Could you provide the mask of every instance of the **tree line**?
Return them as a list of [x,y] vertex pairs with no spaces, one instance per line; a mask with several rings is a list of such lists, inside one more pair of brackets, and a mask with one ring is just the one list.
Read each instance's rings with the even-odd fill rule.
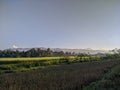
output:
[[[74,51],[73,53],[69,52],[57,51],[53,51],[49,48],[45,50],[44,50],[40,48],[33,48],[27,51],[17,51],[19,50],[14,51],[9,49],[7,50],[0,50],[0,58],[5,57],[45,57],[60,56],[71,56],[86,57],[91,57],[91,55],[89,54],[82,53],[76,54]],[[100,58],[105,59],[113,59],[120,58],[120,49],[119,49],[116,51],[113,50],[113,52],[112,50],[113,54],[104,54],[106,55]]]
[[17,51],[9,50],[0,50],[0,57],[42,57],[55,56],[69,56],[73,55],[73,53],[67,52],[64,53],[63,51],[54,51],[54,52],[49,48],[45,50],[43,50],[39,48],[33,48],[27,51],[21,51],[15,50]]

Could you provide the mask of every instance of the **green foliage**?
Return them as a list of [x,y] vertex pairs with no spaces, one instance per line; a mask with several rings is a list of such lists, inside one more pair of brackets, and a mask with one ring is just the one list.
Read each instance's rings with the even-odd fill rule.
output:
[[[0,49],[0,58],[4,58],[7,57],[5,58],[12,57],[45,57],[58,56],[70,56],[73,54],[69,52],[63,53],[65,52],[61,51],[54,52],[49,48],[45,50],[38,48],[33,48],[27,51],[19,51],[15,50],[17,51],[7,50],[5,50],[1,51]],[[74,52],[73,55],[75,55]]]
[[0,67],[3,73],[4,72],[9,70],[13,71],[30,70],[33,68],[33,69],[37,68],[36,69],[40,68],[44,66],[55,65],[61,64],[63,63],[68,64],[80,62],[85,62],[97,60],[100,58],[96,56],[84,56],[80,57],[79,55],[79,57],[75,56],[66,56],[64,57],[41,57],[37,58],[39,57],[35,58],[37,57],[31,58],[0,58]]
[[106,56],[101,58],[104,60],[113,59],[120,59],[120,53],[116,53],[114,54],[106,54]]
[[117,66],[113,68],[107,73],[106,73],[102,79],[102,80],[95,82],[84,88],[83,90],[119,90],[120,88],[120,65],[118,66]]
[[20,71],[24,69],[25,70],[31,70],[32,68],[35,69],[36,67],[36,69],[40,68],[44,66],[55,65],[63,63],[69,63],[75,58],[73,57],[43,57],[39,58],[0,58],[0,70],[4,71],[5,72],[9,70],[16,71]]
[[77,62],[83,62],[92,61],[96,61],[101,60],[101,57],[99,56],[79,56],[75,58],[79,61]]

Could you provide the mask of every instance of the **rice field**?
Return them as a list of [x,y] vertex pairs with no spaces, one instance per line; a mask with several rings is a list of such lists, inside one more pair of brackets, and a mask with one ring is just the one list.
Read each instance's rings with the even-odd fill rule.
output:
[[65,57],[32,57],[34,58],[31,57],[29,58],[0,58],[0,62],[3,61],[33,61],[46,60],[52,60],[64,58]]
[[18,71],[22,71],[31,70],[43,68],[50,65],[57,65],[59,64],[73,61],[75,58],[76,57],[71,56],[69,57],[65,58],[67,57],[42,57],[28,58],[0,58],[0,73],[14,72]]

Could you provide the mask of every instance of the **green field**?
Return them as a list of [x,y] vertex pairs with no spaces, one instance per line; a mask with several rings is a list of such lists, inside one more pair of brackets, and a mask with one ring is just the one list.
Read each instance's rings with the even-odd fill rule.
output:
[[32,57],[28,58],[0,58],[0,62],[3,61],[33,61],[46,60],[52,60],[64,58],[65,57],[36,57],[30,58]]
[[[25,58],[0,58],[0,90],[82,90],[83,88],[86,90],[97,90],[92,88],[98,88],[98,85],[102,85],[101,83],[97,82],[96,83],[91,85],[92,82],[99,80],[105,75],[108,77],[107,73],[109,72],[111,68],[116,67],[116,65],[120,65],[120,61],[119,59],[109,60],[101,60],[100,57],[96,56],[85,56],[81,57],[73,56],[68,56],[64,57],[45,57]],[[101,86],[102,90],[104,89]],[[110,75],[110,77],[114,74]],[[114,76],[113,78],[116,80]],[[103,83],[106,85],[107,81],[106,83]],[[116,71],[115,68],[114,71]],[[114,88],[116,86],[115,84]],[[118,84],[120,83],[115,83]],[[111,89],[114,90],[116,89]]]
[[27,58],[0,58],[0,73],[4,73],[5,71],[5,73],[10,72],[22,71],[31,70],[43,68],[47,66],[54,65],[65,64],[76,63],[83,62],[94,61],[99,60],[99,57],[93,57],[95,56],[91,57],[83,56],[84,57],[69,56],[65,56],[61,57],[43,57]]
[[10,72],[22,71],[31,70],[43,68],[50,65],[55,65],[68,62],[73,62],[71,61],[75,60],[75,57],[71,56],[69,57],[42,57],[28,58],[0,58],[0,73],[4,73],[5,71],[5,73]]
[[[11,62],[14,61],[12,62],[17,61],[34,61],[47,60],[55,60],[67,58],[72,59],[76,59],[76,58],[76,56],[64,56],[66,57],[62,56],[60,57],[35,57],[25,58],[27,57],[23,58],[0,58],[0,62],[5,61],[9,61]],[[82,56],[84,57],[78,57],[77,59],[80,58],[82,59],[80,60],[89,60],[90,57],[86,56]],[[92,56],[92,59],[96,59],[94,60],[101,58],[97,56]]]
[[94,82],[89,85],[82,90],[120,90],[120,65],[119,65],[117,66],[116,66],[110,70],[109,71],[109,72],[105,74],[101,80]]
[[[0,90],[81,90],[92,82],[99,80],[103,77],[105,73],[109,72],[109,71],[111,68],[117,66],[115,65],[120,65],[120,60],[104,60],[102,61],[98,61],[86,62],[78,63],[66,64],[68,63],[63,64],[48,66],[42,69],[32,70],[24,72],[6,73],[1,73],[0,78]],[[21,70],[23,64],[18,64]],[[16,69],[11,66],[10,65],[10,70],[11,68]],[[28,67],[29,70],[32,67]],[[14,66],[17,64],[13,65]],[[26,63],[25,65],[27,65]],[[113,88],[112,90],[114,90]]]

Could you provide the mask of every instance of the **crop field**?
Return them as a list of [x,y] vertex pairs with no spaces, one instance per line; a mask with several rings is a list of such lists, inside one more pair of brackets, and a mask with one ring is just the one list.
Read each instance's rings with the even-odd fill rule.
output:
[[29,58],[0,58],[0,62],[5,61],[12,61],[10,62],[15,61],[34,61],[47,60],[54,60],[63,58],[65,57],[32,57],[34,58],[31,57]]
[[109,69],[108,73],[105,74],[101,80],[94,82],[89,85],[82,90],[120,90],[120,65],[118,65],[116,66],[110,70]]
[[[10,70],[6,69],[9,71],[13,69],[15,69],[19,72],[7,73],[1,73],[0,78],[0,90],[81,90],[92,82],[94,82],[101,79],[104,75],[105,73],[109,72],[111,68],[115,67],[116,65],[120,65],[120,60],[104,60],[100,61],[85,62],[79,63],[65,63],[56,65],[48,66],[44,68],[40,69],[27,71],[25,72],[21,72],[13,66],[15,66],[21,68],[21,66],[25,64],[24,63],[14,64],[1,64],[4,66],[0,68],[5,70],[5,65],[8,65],[9,69]],[[26,64],[25,62],[26,67],[30,68],[33,66],[27,66],[28,62]],[[29,65],[35,65],[33,63]],[[87,90],[89,90],[88,88]]]
[[[14,61],[12,62],[17,61],[34,61],[47,60],[54,60],[66,58],[67,57],[62,56],[60,57],[37,57],[23,58],[0,58],[0,62],[5,61],[3,62],[8,62],[6,61],[10,62]],[[67,58],[71,59],[75,59],[77,57],[73,56],[68,56]],[[84,60],[85,59],[89,59],[89,57],[85,56],[83,57],[79,57]],[[98,57],[92,56],[93,60],[94,59],[100,58]]]
[[99,60],[99,57],[92,57],[92,59],[89,58],[91,57],[84,56],[84,57],[68,56],[67,57],[63,56],[64,57],[43,57],[27,58],[0,58],[0,73],[7,73],[11,72],[22,71],[33,70],[43,68],[47,66],[53,65],[64,64],[62,63],[67,64],[81,62],[91,61],[96,60],[94,61]]
[[43,68],[50,65],[57,65],[63,63],[69,63],[74,61],[75,59],[75,57],[74,56],[71,56],[67,57],[42,57],[28,58],[0,58],[0,73],[6,73],[20,71],[24,71],[38,69]]

